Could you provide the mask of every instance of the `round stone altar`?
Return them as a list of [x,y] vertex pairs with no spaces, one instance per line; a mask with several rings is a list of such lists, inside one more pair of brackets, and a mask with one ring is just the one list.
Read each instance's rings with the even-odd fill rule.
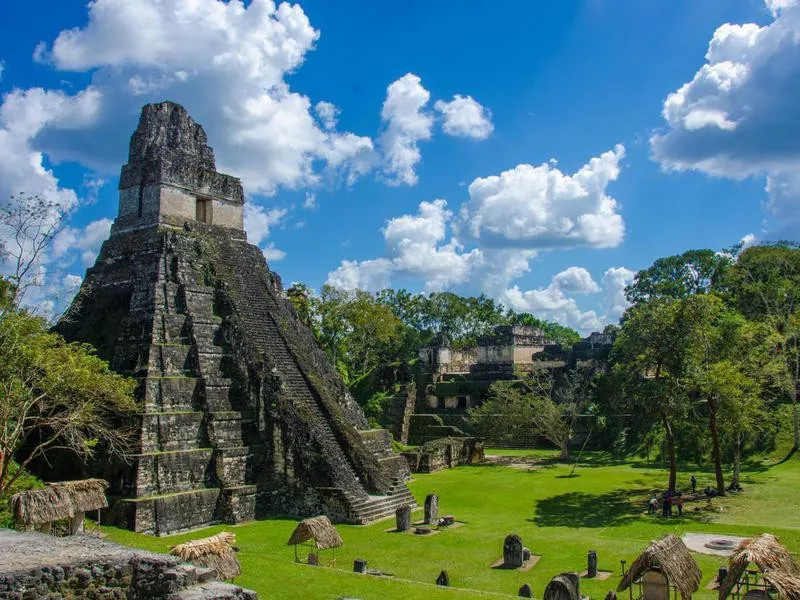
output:
[[704,547],[713,550],[731,551],[735,550],[739,542],[730,539],[722,538],[716,538],[704,543]]
[[681,538],[689,550],[695,552],[720,556],[731,556],[741,542],[746,538],[735,536],[716,533],[717,534],[699,533],[687,533]]

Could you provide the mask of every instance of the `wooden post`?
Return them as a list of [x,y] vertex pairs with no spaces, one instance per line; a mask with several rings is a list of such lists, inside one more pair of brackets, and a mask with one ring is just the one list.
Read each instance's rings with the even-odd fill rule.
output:
[[70,518],[69,533],[70,535],[74,535],[79,534],[84,532],[84,519],[85,515],[84,512],[77,511],[74,516]]

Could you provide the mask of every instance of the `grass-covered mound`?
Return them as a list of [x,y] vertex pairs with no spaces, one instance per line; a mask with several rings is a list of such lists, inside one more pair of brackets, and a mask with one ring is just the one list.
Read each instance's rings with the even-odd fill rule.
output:
[[[604,455],[588,455],[572,475],[572,467],[548,461],[552,454],[537,452],[538,464],[526,465],[526,452],[510,451],[504,465],[462,467],[417,477],[409,486],[421,505],[427,493],[434,491],[440,495],[440,514],[452,513],[466,525],[425,538],[384,532],[394,523],[385,521],[368,526],[337,526],[345,545],[336,552],[336,569],[294,565],[292,548],[285,545],[297,521],[281,519],[267,520],[236,527],[224,526],[236,533],[243,573],[235,582],[258,591],[264,599],[333,599],[344,596],[372,599],[480,598],[514,596],[523,583],[531,583],[535,596],[540,598],[549,579],[560,572],[584,570],[589,549],[598,552],[600,569],[615,571],[607,581],[582,581],[582,592],[598,599],[618,584],[621,558],[629,563],[650,541],[666,533],[703,532],[748,536],[768,531],[777,535],[792,552],[800,552],[800,513],[796,510],[800,476],[800,459],[793,457],[769,467],[754,465],[744,474],[744,494],[714,500],[709,511],[705,501],[686,504],[683,518],[664,519],[647,515],[646,500],[667,481],[663,469],[642,463],[616,461]],[[502,556],[503,537],[516,531],[535,554],[543,555],[536,567],[526,573],[489,568],[490,564]],[[105,530],[114,541],[163,552],[177,542],[208,535],[224,528],[218,527],[167,538],[154,538],[114,529]],[[704,588],[724,562],[722,557],[694,554],[704,574],[697,598],[711,600],[717,594]],[[354,558],[367,558],[370,567],[395,574],[393,579],[351,574]],[[698,475],[700,490],[713,480],[712,472],[684,470],[678,484],[687,491],[691,473]],[[452,588],[446,590],[432,585],[442,568],[449,572]]]

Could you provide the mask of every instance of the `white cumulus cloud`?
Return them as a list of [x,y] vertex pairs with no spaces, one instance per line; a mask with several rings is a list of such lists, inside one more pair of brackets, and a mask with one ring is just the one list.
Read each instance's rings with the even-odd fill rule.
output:
[[89,266],[95,262],[101,244],[109,237],[112,220],[105,218],[90,222],[84,228],[66,227],[57,233],[52,242],[52,258],[57,259],[61,262],[71,263],[74,259],[74,254],[78,255],[83,266]]
[[632,283],[636,272],[624,267],[612,267],[605,272],[602,279],[602,285],[604,297],[604,304],[605,314],[604,321],[610,323],[616,323],[622,316],[629,305],[625,295],[625,288]]
[[335,129],[338,121],[338,117],[340,113],[340,109],[330,102],[324,101],[320,101],[315,106],[315,112],[320,119],[325,129],[330,130]]
[[515,246],[541,249],[562,246],[614,247],[621,243],[625,230],[623,218],[618,212],[619,205],[607,192],[607,185],[616,180],[620,171],[619,163],[626,153],[623,145],[617,145],[615,149],[592,159],[572,175],[565,174],[552,164],[544,163],[537,166],[522,164],[499,175],[475,179],[469,186],[470,201],[462,207],[462,219],[465,229],[485,246]]
[[[578,306],[576,300],[566,294],[575,283],[575,272],[586,270],[579,267],[573,267],[556,275],[547,287],[523,291],[516,285],[504,291],[500,298],[505,305],[519,312],[528,312],[544,319],[554,321],[565,326],[571,327],[585,333],[591,331],[600,329],[602,324],[600,319],[594,310],[582,311]],[[591,276],[586,271],[589,281]]]
[[[625,286],[632,282],[635,272],[623,267],[613,267],[607,270],[602,277],[601,286],[597,284],[585,268],[573,266],[555,275],[548,286],[524,291],[516,285],[503,291],[500,298],[503,303],[517,311],[532,313],[538,317],[553,321],[573,328],[585,335],[593,331],[601,331],[606,324],[618,322],[628,305],[624,295]],[[569,294],[596,294],[603,293],[602,307],[604,312],[599,316],[595,310],[581,310],[576,299]]]
[[797,230],[798,197],[790,192],[800,169],[800,106],[797,101],[800,90],[800,6],[796,0],[767,0],[766,5],[775,19],[764,27],[754,24],[723,24],[715,32],[709,44],[705,60],[692,79],[666,98],[662,112],[667,126],[649,138],[653,156],[665,169],[685,170],[692,169],[713,175],[739,179],[752,176],[767,176],[769,197],[767,214],[775,231]]
[[780,10],[794,6],[798,5],[798,0],[766,0],[766,5],[773,15],[777,15]]
[[364,154],[372,154],[372,139],[335,130],[336,107],[329,103],[317,103],[316,112],[309,97],[291,90],[284,77],[300,66],[320,35],[299,5],[260,0],[247,3],[216,0],[96,0],[88,5],[88,22],[85,26],[62,31],[51,45],[38,48],[39,59],[63,71],[91,71],[92,87],[102,99],[102,107],[93,122],[77,128],[67,137],[50,128],[38,140],[41,149],[57,159],[77,160],[98,171],[115,173],[124,159],[127,137],[135,125],[138,109],[145,103],[169,98],[185,105],[194,118],[205,127],[216,150],[219,168],[242,178],[250,193],[274,194],[279,187],[314,186],[327,171],[344,171],[343,179],[350,183],[367,171]]
[[[279,224],[284,220],[288,213],[288,209],[275,207],[268,210],[261,206],[250,203],[246,203],[244,209],[244,226],[249,242],[260,247],[269,237],[271,228]],[[272,260],[279,260],[285,256],[285,252],[281,251],[274,247],[274,244],[270,243],[268,247],[262,249],[266,256],[269,251]]]
[[384,257],[370,260],[358,261],[343,260],[337,269],[328,274],[327,284],[345,290],[360,289],[371,291],[378,291],[390,286],[393,269],[392,262]]
[[389,285],[393,277],[404,276],[424,280],[427,291],[439,290],[464,283],[468,280],[474,267],[482,263],[482,253],[476,249],[466,252],[452,237],[448,242],[448,225],[453,216],[445,200],[438,199],[431,202],[421,201],[417,215],[403,215],[389,220],[382,231],[386,246],[386,256],[373,260],[359,261],[343,261],[338,269],[329,274],[328,283],[348,289],[356,287],[371,290],[380,289]]
[[567,292],[582,294],[589,294],[599,292],[600,288],[594,280],[588,270],[582,267],[573,266],[559,273],[553,278],[553,282],[560,289]]
[[287,253],[275,247],[273,242],[271,243],[261,250],[265,258],[269,262],[276,262],[281,260],[285,257]]
[[43,154],[34,146],[34,140],[46,127],[61,131],[70,130],[91,123],[100,111],[101,97],[95,88],[90,87],[77,94],[69,95],[60,91],[53,91],[36,88],[25,90],[16,89],[5,95],[0,110],[0,198],[6,198],[18,194],[29,196],[35,195],[66,210],[72,210],[77,204],[77,196],[73,190],[61,187],[57,178],[50,169],[45,166]]
[[756,235],[752,233],[748,233],[741,238],[740,242],[742,245],[741,249],[743,250],[750,247],[755,245],[758,243],[758,239]]
[[452,101],[447,102],[440,100],[434,104],[434,109],[441,114],[443,119],[442,128],[446,134],[459,137],[466,137],[481,140],[488,138],[494,128],[491,119],[491,114],[489,110],[476,101],[470,96],[464,96],[456,94]]
[[421,158],[419,142],[430,140],[434,118],[424,110],[430,99],[430,93],[422,86],[420,77],[409,73],[390,84],[387,88],[387,93],[381,112],[381,117],[384,123],[384,130],[378,140],[384,159],[383,170],[388,182],[393,185],[415,185],[418,179],[415,169]]

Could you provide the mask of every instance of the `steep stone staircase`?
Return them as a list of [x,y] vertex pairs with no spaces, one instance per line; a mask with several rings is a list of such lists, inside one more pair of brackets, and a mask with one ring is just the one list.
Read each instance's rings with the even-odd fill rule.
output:
[[[339,496],[346,506],[348,522],[363,524],[392,515],[399,506],[409,504],[416,506],[414,498],[404,483],[405,477],[401,470],[401,476],[392,479],[392,483],[386,495],[369,495],[365,489],[330,424],[329,417],[325,413],[305,376],[301,371],[284,338],[273,315],[279,312],[275,298],[263,289],[265,283],[262,279],[241,272],[237,266],[251,261],[235,261],[235,253],[221,253],[218,263],[235,277],[236,294],[242,299],[246,299],[246,310],[239,311],[238,315],[248,333],[248,340],[258,352],[267,355],[275,366],[285,392],[299,412],[310,422],[315,434],[315,441],[332,468],[334,489],[320,490],[323,495]],[[376,457],[392,464],[397,459],[404,461],[402,457],[392,455],[390,444],[387,452]],[[258,252],[257,248],[243,244],[243,252]],[[393,467],[389,472],[398,471]]]

